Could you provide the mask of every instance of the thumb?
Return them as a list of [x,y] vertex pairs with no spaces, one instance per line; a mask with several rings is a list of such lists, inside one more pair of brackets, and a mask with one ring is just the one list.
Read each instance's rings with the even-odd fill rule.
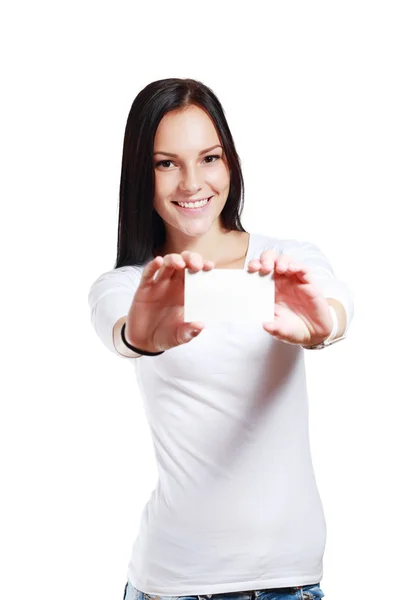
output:
[[200,334],[204,326],[202,323],[194,322],[186,323],[186,322],[181,324],[179,328],[177,337],[179,342],[177,343],[182,344],[186,343],[190,341],[195,337]]

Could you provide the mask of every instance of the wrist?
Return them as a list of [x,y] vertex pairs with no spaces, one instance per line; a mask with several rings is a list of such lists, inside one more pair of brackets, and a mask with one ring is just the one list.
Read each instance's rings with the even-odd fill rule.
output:
[[331,331],[329,335],[321,341],[312,343],[307,345],[302,345],[303,348],[308,349],[318,349],[323,348],[331,344],[335,341],[339,341],[338,335],[339,329],[339,321],[338,316],[333,306],[329,305],[329,311],[330,311],[333,323]]
[[121,338],[124,345],[132,351],[138,354],[146,356],[156,356],[161,354],[165,352],[163,351],[157,351],[159,352],[150,351],[143,349],[141,349],[131,344],[129,340],[127,340],[125,333],[126,326],[126,322],[122,325],[121,332]]
[[333,340],[337,337],[339,329],[339,321],[338,316],[335,309],[330,304],[329,306],[329,311],[330,311],[333,322],[333,324],[331,332],[324,342],[327,343],[331,342]]
[[113,330],[113,341],[116,352],[120,355],[125,358],[138,358],[142,355],[129,349],[123,341],[122,342],[121,331],[122,327],[126,321],[126,316],[122,316],[115,324]]

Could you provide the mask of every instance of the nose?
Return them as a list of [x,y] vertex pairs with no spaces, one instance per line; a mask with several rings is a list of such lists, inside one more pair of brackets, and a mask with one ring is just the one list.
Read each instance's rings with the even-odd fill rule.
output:
[[180,189],[187,192],[191,193],[195,193],[202,188],[201,179],[200,175],[194,167],[184,169],[180,185]]

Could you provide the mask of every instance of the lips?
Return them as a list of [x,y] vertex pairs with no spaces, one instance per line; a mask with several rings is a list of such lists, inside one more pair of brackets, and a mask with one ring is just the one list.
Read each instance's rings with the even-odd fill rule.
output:
[[174,203],[178,211],[188,216],[192,215],[193,217],[198,215],[203,212],[206,212],[211,203],[213,196],[206,198],[208,200],[203,206],[190,208],[181,206],[175,201]]
[[191,199],[190,201],[186,200],[178,201],[173,201],[174,204],[178,204],[178,202],[187,203],[193,203],[202,201],[208,199],[206,200],[210,200],[213,196],[208,197],[196,199]]

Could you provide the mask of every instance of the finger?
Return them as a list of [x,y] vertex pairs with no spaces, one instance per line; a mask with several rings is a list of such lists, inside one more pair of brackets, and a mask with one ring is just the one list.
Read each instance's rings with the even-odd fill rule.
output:
[[170,254],[164,256],[164,264],[156,275],[154,279],[157,283],[168,281],[175,277],[179,271],[183,271],[185,267],[185,263],[182,258],[179,254]]
[[204,263],[203,270],[205,271],[209,271],[216,267],[214,262],[209,260],[205,260]]
[[186,267],[192,272],[197,272],[203,269],[204,263],[202,256],[198,253],[193,252],[189,251],[182,251],[181,255],[186,264]]
[[270,255],[265,257],[265,254],[266,253],[261,253],[264,254],[264,260],[258,259],[252,259],[248,264],[248,272],[255,272],[259,271],[261,275],[266,275],[270,273],[274,268],[274,264],[273,253],[270,253]]
[[274,268],[277,256],[277,253],[275,249],[269,249],[262,252],[260,256],[261,268],[261,273],[266,274],[270,273]]
[[265,331],[266,331],[275,338],[281,341],[289,342],[291,338],[291,332],[288,326],[284,324],[282,320],[278,317],[272,322],[265,322],[262,324]]
[[275,304],[274,311],[274,320],[272,321],[263,322],[263,327],[265,330],[276,338],[285,341],[289,334],[290,334],[288,326],[282,318],[282,314],[286,311],[279,304]]
[[263,325],[263,327],[266,331],[272,335],[277,336],[279,333],[279,327],[276,322],[265,322],[261,324]]
[[164,264],[168,267],[170,267],[176,269],[183,269],[187,266],[184,260],[180,254],[169,254],[164,257]]
[[286,273],[296,275],[299,279],[305,283],[312,283],[311,275],[309,267],[304,264],[305,263],[300,263],[295,261],[291,261],[288,266]]
[[275,272],[279,274],[286,273],[288,266],[292,259],[288,256],[283,254],[277,257],[275,261]]
[[159,271],[155,275],[152,282],[159,283],[166,281],[169,281],[179,270],[173,259],[167,259],[167,256],[164,256],[164,263],[161,267]]
[[145,287],[152,284],[154,275],[162,266],[164,261],[163,257],[159,256],[153,260],[148,263],[142,273],[140,284],[141,287]]
[[251,272],[255,272],[259,271],[261,267],[261,263],[259,259],[253,259],[249,261],[248,266],[248,271]]
[[[184,277],[184,270],[186,266],[185,262],[180,254],[172,254],[163,258],[166,259],[167,257],[167,265],[171,270],[169,274],[169,281],[171,282],[177,280],[177,279],[183,281]],[[163,280],[168,280],[168,274],[166,273],[163,278]]]
[[190,342],[193,338],[200,334],[204,328],[204,324],[201,322],[183,322],[178,328],[176,336],[176,341],[178,345]]
[[268,322],[266,322],[261,325],[263,325],[263,329],[272,336],[279,341],[288,342],[287,338],[283,333],[278,325],[274,323]]

